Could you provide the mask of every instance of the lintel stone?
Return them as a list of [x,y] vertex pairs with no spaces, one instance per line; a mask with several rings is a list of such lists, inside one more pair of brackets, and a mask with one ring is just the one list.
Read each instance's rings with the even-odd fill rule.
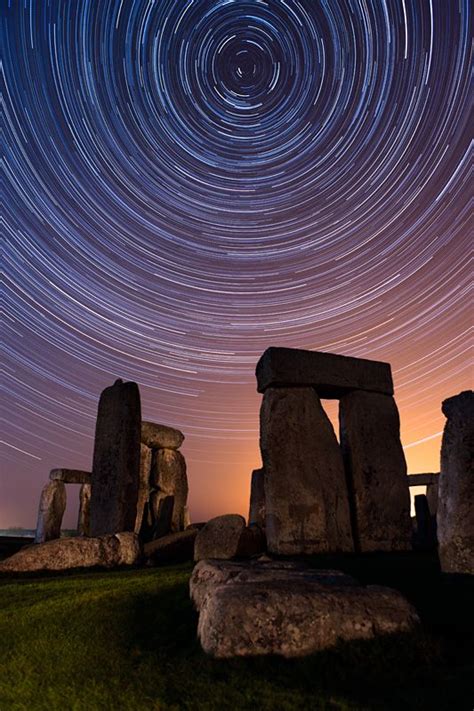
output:
[[383,362],[345,356],[323,352],[277,347],[270,347],[263,353],[256,367],[257,386],[258,392],[263,393],[269,387],[314,387],[321,398],[336,399],[354,389],[393,395],[393,385],[390,364]]

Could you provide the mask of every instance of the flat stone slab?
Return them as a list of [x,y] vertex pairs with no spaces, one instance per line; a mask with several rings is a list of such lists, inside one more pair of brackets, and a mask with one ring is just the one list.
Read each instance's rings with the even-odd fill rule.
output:
[[78,537],[58,539],[26,547],[0,564],[0,573],[15,573],[49,571],[58,571],[79,568],[97,567],[108,568],[135,564],[140,556],[140,544],[138,538],[135,534],[128,532],[94,538]]
[[344,356],[330,353],[287,348],[270,347],[264,352],[256,366],[257,388],[260,393],[271,387],[284,387],[307,386],[314,387],[320,396],[326,398],[337,398],[347,392],[355,389],[383,393],[389,395],[393,395],[393,384],[390,364],[382,362]]
[[55,468],[50,471],[49,477],[51,481],[61,481],[65,483],[76,484],[91,484],[91,472],[79,470],[62,468]]
[[381,635],[400,633],[412,629],[419,621],[416,611],[400,593],[388,588],[376,586],[365,587],[347,581],[345,576],[332,575],[333,571],[321,571],[304,575],[288,572],[286,577],[241,581],[235,580],[214,586],[201,601],[198,628],[198,636],[204,651],[213,657],[222,658],[241,656],[277,655],[285,657],[300,657],[309,655],[334,646],[339,642],[361,639],[371,639]]
[[226,561],[213,559],[199,561],[194,568],[190,581],[190,596],[196,609],[200,609],[207,595],[217,587],[223,584],[261,582],[286,581],[291,584],[294,580],[304,580],[316,582],[323,584],[337,583],[339,585],[356,585],[357,583],[354,578],[338,570],[312,569],[301,563],[281,560],[264,560],[260,558],[253,561]]
[[185,438],[183,433],[176,429],[164,425],[146,421],[142,421],[141,430],[141,441],[149,447],[156,449],[179,449]]

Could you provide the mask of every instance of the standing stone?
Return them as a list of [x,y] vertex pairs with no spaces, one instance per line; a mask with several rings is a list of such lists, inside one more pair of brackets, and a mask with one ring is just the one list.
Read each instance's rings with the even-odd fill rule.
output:
[[189,510],[187,506],[185,506],[184,509],[184,521],[183,519],[184,530],[185,530],[191,526],[192,524]]
[[353,550],[349,508],[342,455],[331,424],[314,389],[303,388],[270,388],[265,391],[260,416],[261,435],[260,442],[265,473],[266,527],[268,550],[273,553],[286,555]]
[[60,537],[62,520],[66,506],[66,491],[64,483],[60,481],[49,481],[43,488],[41,495],[38,514],[35,543],[42,543]]
[[147,537],[152,540],[166,535],[172,532],[173,515],[174,507],[174,497],[163,492],[159,491],[151,491],[149,503],[150,507],[152,525],[151,526],[151,534]]
[[439,556],[443,572],[474,574],[474,391],[465,391],[446,400],[442,403],[442,410],[447,418],[442,439],[441,454],[441,469],[439,483],[439,498],[437,518],[438,528]]
[[91,510],[91,535],[95,536],[122,531],[133,531],[135,527],[139,485],[141,414],[139,389],[136,383],[117,380],[114,385],[104,390],[100,397],[96,427],[92,475]]
[[86,483],[81,486],[79,493],[79,505],[78,522],[77,527],[79,536],[90,536],[90,509],[91,485]]
[[153,476],[154,484],[162,496],[170,496],[174,497],[174,503],[171,530],[173,532],[184,530],[184,510],[187,502],[188,492],[188,484],[186,472],[186,464],[183,456],[180,452],[167,448],[157,450],[155,458]]
[[249,526],[253,525],[257,525],[264,529],[265,525],[265,501],[264,478],[264,469],[257,469],[252,472],[251,483],[250,508],[249,513]]
[[431,515],[436,517],[438,507],[439,491],[439,481],[436,481],[435,483],[427,485],[426,490],[426,495],[428,503],[429,508]]
[[139,484],[137,507],[135,526],[134,530],[136,534],[140,533],[142,527],[145,505],[148,500],[150,491],[151,461],[152,463],[152,451],[149,447],[142,443],[140,443],[140,450]]
[[416,495],[414,500],[416,520],[416,532],[414,546],[420,550],[433,550],[436,546],[436,530],[435,521],[430,512],[428,501],[426,495]]
[[346,469],[350,499],[354,539],[356,550],[365,551],[381,551],[406,550],[410,548],[411,538],[410,499],[405,459],[400,439],[399,414],[394,400],[391,396],[375,393],[355,391],[341,398],[339,412],[341,433],[340,438]]

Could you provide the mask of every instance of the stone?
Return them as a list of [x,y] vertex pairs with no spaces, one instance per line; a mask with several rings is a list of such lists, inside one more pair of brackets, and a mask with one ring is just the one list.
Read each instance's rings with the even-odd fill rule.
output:
[[79,506],[77,530],[79,536],[90,536],[90,509],[91,485],[87,483],[81,485],[79,493]]
[[60,481],[71,484],[91,484],[91,472],[79,470],[60,468],[55,469],[51,469],[49,477],[51,481]]
[[420,622],[415,610],[399,592],[384,587],[351,585],[300,578],[283,580],[226,583],[218,586],[205,596],[201,606],[198,624],[198,634],[203,650],[215,658],[226,658],[244,656],[279,655],[287,658],[307,656],[334,646],[340,642],[375,638],[381,635],[396,634],[411,630]]
[[199,531],[195,529],[189,529],[187,530],[169,534],[145,544],[144,547],[144,557],[150,562],[161,564],[168,563],[176,563],[193,560],[195,540]]
[[435,519],[431,515],[426,495],[416,495],[414,500],[416,517],[416,533],[414,539],[414,547],[420,550],[431,550],[435,549],[437,544]]
[[145,508],[150,492],[150,484],[152,455],[152,451],[146,444],[140,443],[139,485],[137,503],[136,517],[134,531],[138,534],[141,532]]
[[257,469],[252,472],[249,517],[249,526],[256,525],[265,528],[265,517],[266,513],[265,508],[264,472],[263,469]]
[[150,507],[152,518],[152,534],[150,538],[155,539],[168,534],[173,531],[172,527],[174,506],[174,497],[159,491],[152,491],[150,498]]
[[117,380],[115,384],[102,392],[99,402],[95,436],[92,476],[91,511],[91,535],[94,536],[121,531],[133,531],[136,523],[139,483],[141,412],[139,388],[136,383]]
[[199,611],[207,594],[212,593],[214,589],[222,584],[264,582],[271,584],[276,581],[286,581],[290,584],[295,581],[301,580],[312,581],[328,584],[334,582],[338,585],[353,585],[357,583],[352,577],[337,570],[330,570],[312,569],[299,562],[291,561],[266,559],[262,560],[263,557],[252,561],[202,560],[196,564],[190,579],[190,596],[195,608]]
[[166,448],[162,448],[157,451],[154,459],[152,479],[154,485],[158,490],[162,496],[172,496],[174,499],[174,504],[171,527],[171,531],[176,532],[184,529],[184,510],[186,506],[188,494],[188,485],[185,459],[181,453],[172,449]]
[[435,483],[427,485],[426,490],[426,495],[430,512],[432,516],[436,516],[438,507],[439,489],[439,481],[436,481]]
[[188,507],[186,506],[184,507],[183,518],[183,524],[184,530],[189,529],[192,524]]
[[38,515],[35,539],[35,543],[40,544],[60,537],[62,520],[66,506],[66,490],[63,481],[50,481],[44,486],[41,494]]
[[141,442],[154,449],[163,449],[161,448],[178,450],[184,441],[184,434],[178,430],[161,424],[156,424],[151,422],[143,421],[141,429]]
[[268,549],[271,553],[292,555],[353,550],[349,505],[342,456],[333,428],[314,389],[303,388],[268,388],[264,394],[260,416],[260,443],[265,474],[264,482],[266,505],[266,532]]
[[194,557],[196,561],[209,558],[222,559],[229,559],[256,555],[265,549],[265,539],[262,531],[257,527],[247,528],[244,517],[237,514],[228,514],[216,517],[207,522],[205,526],[199,530],[195,545]]
[[258,362],[256,369],[257,385],[258,392],[263,393],[269,388],[280,387],[299,387],[303,386],[314,387],[322,398],[338,398],[343,394],[356,389],[383,393],[389,395],[393,395],[393,385],[390,364],[382,362],[344,356],[323,352],[271,347],[265,351]]
[[439,496],[437,518],[438,548],[442,571],[448,573],[474,574],[474,398],[474,391],[465,391],[442,402],[442,410],[447,418],[443,433],[441,449],[441,470],[439,480]]
[[341,398],[339,415],[340,421],[340,441],[346,468],[349,494],[352,508],[352,519],[355,548],[359,551],[398,551],[411,549],[410,498],[404,453],[400,439],[400,427],[398,411],[394,399],[388,395],[355,391]]
[[116,534],[93,538],[83,537],[76,537],[57,539],[41,544],[26,547],[0,564],[0,573],[12,573],[67,570],[77,568],[88,568],[92,567],[111,568],[126,565],[134,565],[140,558],[140,546],[138,538],[134,533],[126,532],[121,532]]

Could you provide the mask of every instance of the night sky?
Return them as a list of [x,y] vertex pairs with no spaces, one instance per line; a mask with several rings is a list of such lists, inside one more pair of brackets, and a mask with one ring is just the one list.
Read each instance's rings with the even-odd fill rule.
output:
[[[197,520],[225,512],[247,512],[250,470],[258,465],[258,396],[255,389],[254,365],[265,348],[277,344],[391,361],[409,471],[438,471],[442,399],[470,386],[469,328],[469,154],[470,0],[5,0],[1,3],[5,148],[6,394],[5,456],[1,475],[0,526],[34,526],[39,493],[51,467],[90,468],[97,401],[100,391],[119,377],[140,383],[144,418],[175,426],[185,432],[192,518]],[[74,525],[74,501],[69,504],[66,524]]]

